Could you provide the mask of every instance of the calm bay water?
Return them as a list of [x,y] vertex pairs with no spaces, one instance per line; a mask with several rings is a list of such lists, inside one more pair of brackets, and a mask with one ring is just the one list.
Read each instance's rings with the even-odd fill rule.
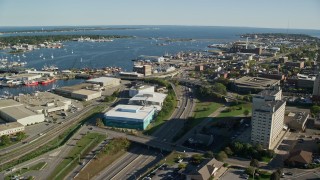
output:
[[[4,51],[0,51],[0,58],[7,57],[9,61],[16,61],[18,60],[27,62],[26,67],[41,69],[45,65],[55,65],[61,69],[78,68],[88,67],[89,68],[99,68],[109,66],[118,66],[127,71],[132,71],[132,60],[141,55],[151,55],[160,56],[166,53],[174,54],[180,51],[197,50],[207,50],[207,45],[217,43],[224,43],[239,40],[239,35],[245,33],[262,33],[266,32],[275,33],[287,33],[286,29],[249,28],[235,27],[214,27],[180,26],[107,26],[110,27],[132,27],[138,29],[108,30],[80,31],[58,32],[26,33],[4,34],[0,35],[1,36],[32,35],[75,34],[121,35],[134,36],[136,38],[116,39],[112,42],[63,42],[64,47],[60,49],[42,49],[36,50],[26,53],[24,53],[26,57],[11,55]],[[0,27],[0,32],[10,31],[33,30],[64,28],[62,27]],[[165,46],[158,46],[157,43],[167,43],[163,40],[156,40],[151,38],[170,38],[174,39],[185,38],[191,38],[195,41],[187,42],[173,42]],[[308,34],[313,36],[320,37],[320,30],[296,30],[290,29],[288,33],[299,33]],[[15,94],[22,92],[33,92],[36,87],[26,87],[13,90],[12,88],[6,89]],[[70,82],[79,83],[76,81],[57,81],[55,85],[62,86],[69,85]],[[47,87],[39,90],[46,90],[53,87]],[[3,94],[4,89],[1,89],[0,94]],[[39,56],[43,53],[43,57]]]

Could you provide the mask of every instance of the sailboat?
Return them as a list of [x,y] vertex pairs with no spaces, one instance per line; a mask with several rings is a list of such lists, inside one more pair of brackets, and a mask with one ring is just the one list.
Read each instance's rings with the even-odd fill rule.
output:
[[54,57],[52,53],[51,57],[53,60]]

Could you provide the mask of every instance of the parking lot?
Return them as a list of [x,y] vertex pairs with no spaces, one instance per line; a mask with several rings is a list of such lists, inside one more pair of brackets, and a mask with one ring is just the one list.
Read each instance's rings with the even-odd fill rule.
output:
[[244,169],[240,169],[230,168],[225,172],[225,174],[219,178],[222,180],[240,180],[245,178],[240,178],[243,176],[240,176],[244,173]]

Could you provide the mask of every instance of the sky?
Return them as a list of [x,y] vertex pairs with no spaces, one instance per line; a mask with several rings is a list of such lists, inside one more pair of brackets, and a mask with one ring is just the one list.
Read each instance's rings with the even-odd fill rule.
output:
[[46,26],[103,25],[185,25],[208,26],[229,26],[252,27],[281,28],[312,29],[316,29],[320,30],[320,0],[120,0],[0,0],[0,26]]

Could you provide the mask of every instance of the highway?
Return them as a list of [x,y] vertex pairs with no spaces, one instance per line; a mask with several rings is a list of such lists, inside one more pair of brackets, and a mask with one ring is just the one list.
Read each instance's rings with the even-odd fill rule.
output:
[[[181,146],[177,146],[171,143],[174,136],[180,131],[176,131],[183,127],[186,119],[191,113],[194,106],[193,100],[190,99],[190,95],[189,88],[184,86],[176,87],[172,84],[171,84],[176,94],[178,99],[180,99],[178,106],[173,113],[170,119],[151,136],[136,136],[128,135],[118,132],[108,131],[108,136],[124,136],[131,141],[137,142],[149,146],[161,148],[168,151],[176,150],[182,152],[188,151],[192,152],[195,150]],[[161,159],[162,154],[155,154],[154,150],[150,151],[142,147],[137,147],[134,151],[125,153],[121,158],[105,169],[97,176],[93,179],[135,179],[148,170],[148,167],[150,167]],[[104,132],[108,130],[93,128],[97,131],[102,131]]]
[[0,161],[1,159],[0,165],[7,163],[20,158],[21,157],[31,152],[44,145],[50,141],[54,139],[59,135],[72,126],[76,124],[82,120],[82,116],[97,106],[97,103],[95,103],[82,109],[79,113],[70,115],[66,121],[63,125],[54,127],[54,128],[49,130],[46,134],[35,141],[31,143],[19,147],[14,149],[9,152],[1,154]]

